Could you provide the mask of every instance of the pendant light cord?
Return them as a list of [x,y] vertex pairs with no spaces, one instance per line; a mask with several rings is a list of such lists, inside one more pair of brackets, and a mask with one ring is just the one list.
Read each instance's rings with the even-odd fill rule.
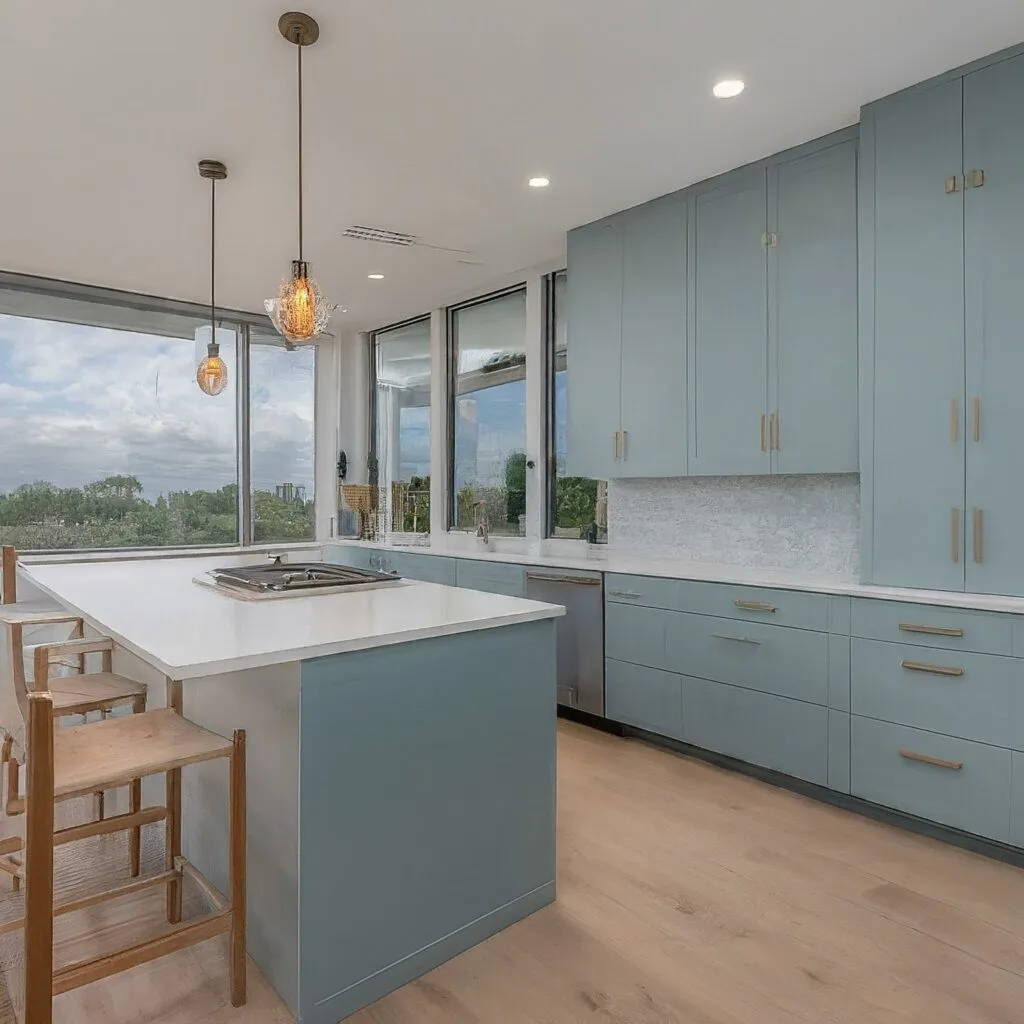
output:
[[216,210],[216,179],[211,177],[211,259],[210,263],[211,327],[211,335],[209,349],[214,349],[216,345],[215,324],[215,254]]
[[298,55],[298,246],[300,263],[303,258],[303,127],[302,56],[303,46],[300,42],[297,47]]

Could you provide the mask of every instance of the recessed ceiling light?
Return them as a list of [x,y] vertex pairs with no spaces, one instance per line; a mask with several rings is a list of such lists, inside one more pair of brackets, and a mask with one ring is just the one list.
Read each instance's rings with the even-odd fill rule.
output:
[[385,275],[381,273],[371,273],[367,275],[369,280],[383,280]]
[[716,98],[733,98],[739,95],[744,91],[745,85],[744,81],[737,79],[726,79],[716,83],[713,88],[713,93]]
[[528,182],[529,187],[534,188],[545,188],[549,186],[550,181],[547,177],[539,176],[530,178]]

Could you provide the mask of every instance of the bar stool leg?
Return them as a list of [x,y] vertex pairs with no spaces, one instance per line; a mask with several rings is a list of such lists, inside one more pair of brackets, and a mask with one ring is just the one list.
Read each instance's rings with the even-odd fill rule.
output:
[[[166,772],[166,803],[167,817],[165,822],[166,870],[172,870],[182,851],[181,828],[181,772],[179,768]],[[167,883],[166,898],[166,915],[168,923],[175,924],[180,923],[182,910],[182,887],[180,878],[176,878]],[[183,708],[182,682],[167,679],[167,707],[181,715]]]
[[52,1024],[53,951],[54,803],[53,760],[54,756],[53,707],[48,695],[32,693],[29,697],[29,785],[26,808],[25,899],[25,1024]]
[[[141,826],[136,826],[131,829],[129,838],[130,856],[130,871],[131,877],[138,877],[141,870]],[[139,813],[142,808],[142,779],[135,779],[130,783],[129,802],[129,811],[133,814]],[[132,714],[144,713],[146,709],[146,696],[139,696],[132,701]]]
[[230,859],[229,863],[232,918],[230,933],[229,969],[232,1006],[239,1007],[246,1003],[246,834],[246,735],[244,730],[236,730],[233,735],[233,750],[230,761],[229,817]]

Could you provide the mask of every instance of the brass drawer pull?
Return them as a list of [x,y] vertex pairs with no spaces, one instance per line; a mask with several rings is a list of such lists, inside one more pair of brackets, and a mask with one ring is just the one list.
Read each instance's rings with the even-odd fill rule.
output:
[[961,667],[955,667],[938,665],[915,661],[901,659],[900,663],[900,667],[906,670],[955,677],[960,677],[964,675],[964,669]]
[[980,507],[973,510],[973,549],[974,561],[979,564],[983,562],[983,511]]
[[779,451],[779,418],[777,412],[771,412],[769,423],[770,439],[770,450],[775,451]]
[[609,590],[607,592],[608,596],[630,598],[637,598],[642,596],[640,593],[627,590]]
[[742,636],[736,636],[717,633],[710,634],[715,638],[746,644],[759,646],[762,642],[756,639]]
[[777,611],[777,607],[765,602],[737,599],[734,602],[734,606],[739,609],[760,612],[773,613]]
[[980,396],[975,396],[972,401],[973,435],[973,440],[978,443],[981,439],[980,408]]
[[963,628],[932,626],[908,623],[899,623],[898,629],[905,632],[953,637],[964,637],[964,632]]
[[899,755],[906,760],[914,761],[950,770],[961,770],[963,767],[963,762],[943,759],[912,751],[900,749]]
[[763,452],[767,451],[766,436],[766,414],[762,414],[760,418],[760,450]]
[[951,401],[951,408],[950,431],[952,443],[957,443],[959,432],[959,407],[957,398],[954,397]]
[[960,509],[955,507],[951,509],[951,556],[954,563],[959,563],[960,541]]

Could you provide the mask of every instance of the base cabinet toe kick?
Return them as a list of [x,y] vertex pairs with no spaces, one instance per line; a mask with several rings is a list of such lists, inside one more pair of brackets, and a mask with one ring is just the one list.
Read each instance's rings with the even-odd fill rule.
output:
[[1024,616],[882,600],[608,574],[605,593],[607,717],[627,726],[762,769],[862,801],[937,826],[936,833],[956,839],[956,832],[1011,847],[1024,847],[1024,644]]

